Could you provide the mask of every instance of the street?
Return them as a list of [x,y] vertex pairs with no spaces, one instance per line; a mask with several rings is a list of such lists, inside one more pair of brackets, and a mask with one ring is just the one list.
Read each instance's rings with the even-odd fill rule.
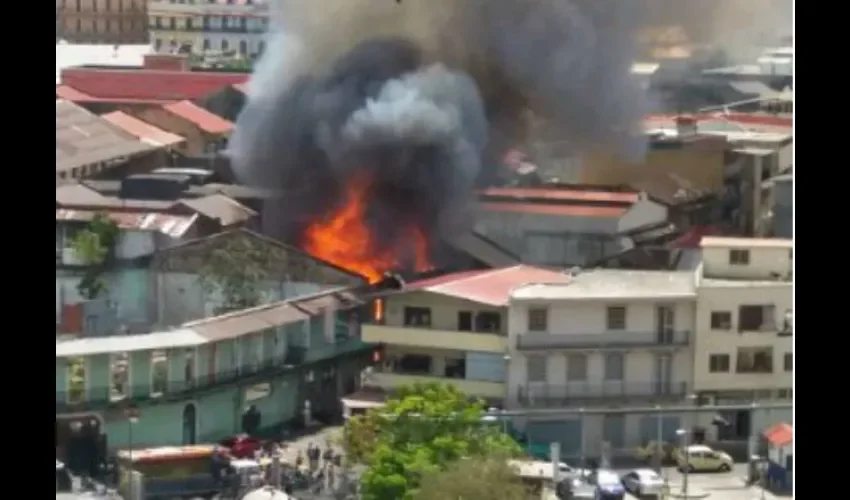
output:
[[[692,473],[688,475],[689,491],[695,493],[699,491],[709,494],[712,500],[774,500],[781,498],[765,490],[763,497],[761,488],[747,486],[744,481],[747,473],[747,464],[737,464],[732,472],[720,473]],[[683,479],[682,474],[672,467],[664,468],[663,474],[669,481],[670,486],[675,490],[680,490]],[[623,474],[628,473],[629,469],[618,469],[617,472]],[[635,499],[630,495],[626,496],[630,499]]]

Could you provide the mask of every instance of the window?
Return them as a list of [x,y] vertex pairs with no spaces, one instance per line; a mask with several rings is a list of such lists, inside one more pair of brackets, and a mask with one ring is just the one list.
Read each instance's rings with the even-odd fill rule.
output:
[[203,41],[203,50],[205,51],[209,51],[211,48],[211,42],[210,40],[205,38]]
[[223,51],[227,51],[229,48],[229,44],[228,40],[224,39],[222,40],[221,41],[221,50]]
[[727,331],[731,329],[732,325],[732,319],[731,312],[727,311],[712,311],[710,316],[711,328],[712,330],[716,330]]
[[458,331],[463,331],[470,332],[473,330],[472,323],[472,313],[468,311],[459,311],[458,314]]
[[172,30],[175,30],[176,28],[176,19],[172,17],[168,19],[169,28]]
[[68,372],[67,370],[68,384],[67,402],[71,404],[79,403],[84,401],[85,397],[87,383],[86,358],[79,357],[77,358],[68,358],[67,361]]
[[445,358],[444,372],[444,376],[448,378],[462,379],[466,377],[465,362],[465,358]]
[[547,357],[540,355],[535,355],[526,357],[527,371],[527,376],[528,382],[545,382],[547,378],[546,374],[547,372]]
[[528,330],[531,332],[544,332],[548,330],[548,310],[544,308],[530,308],[528,312]]
[[606,381],[622,381],[624,378],[625,358],[623,353],[610,353],[605,356],[604,365],[604,373]]
[[709,373],[728,373],[730,369],[730,355],[726,354],[711,354],[709,357]]
[[248,50],[247,42],[243,40],[239,41],[239,54],[243,56],[247,54]]
[[188,349],[185,351],[184,368],[184,379],[186,383],[190,386],[194,384],[195,378],[195,351],[192,349]]
[[607,330],[626,330],[626,307],[622,306],[609,306],[607,310],[606,318]]
[[168,386],[168,363],[167,352],[163,350],[158,350],[151,353],[151,383],[150,390],[151,396],[156,397],[161,396],[167,392]]
[[745,266],[749,264],[750,259],[750,255],[749,250],[739,249],[733,249],[729,251],[729,261],[730,265],[736,265]]
[[587,356],[584,354],[572,354],[567,356],[567,378],[568,382],[572,382],[587,381]]
[[404,326],[427,327],[431,326],[431,313],[430,308],[414,307],[404,307]]
[[186,20],[186,29],[188,30],[192,30],[193,28],[193,19],[189,18],[187,19]]
[[501,317],[499,313],[495,312],[479,312],[475,317],[475,332],[498,333],[501,331]]
[[110,372],[111,377],[110,394],[110,401],[118,401],[122,400],[130,395],[129,380],[129,358],[127,353],[114,353],[110,355]]
[[777,395],[778,399],[782,399],[786,400],[793,399],[793,389],[788,388],[786,389],[779,389],[777,393]]
[[759,373],[766,374],[773,373],[773,350],[769,347],[757,347],[753,348],[739,348],[736,361],[736,373]]
[[793,370],[793,353],[788,352],[790,353],[784,353],[783,363],[784,371],[787,372],[792,372]]
[[407,354],[399,357],[396,363],[396,370],[400,373],[424,375],[430,375],[433,362],[431,356],[412,354]]
[[739,309],[738,332],[745,332],[770,331],[772,332],[777,330],[775,314],[775,307],[772,305],[741,305]]

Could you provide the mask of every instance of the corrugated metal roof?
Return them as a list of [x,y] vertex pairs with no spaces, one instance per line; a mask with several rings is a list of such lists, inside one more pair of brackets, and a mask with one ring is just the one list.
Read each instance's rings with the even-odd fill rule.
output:
[[524,199],[570,201],[587,202],[607,202],[629,204],[636,203],[639,199],[639,194],[635,192],[604,191],[551,188],[518,188],[492,187],[479,191],[479,197],[485,199],[489,197]]
[[402,291],[424,291],[499,307],[507,305],[511,291],[524,284],[543,282],[550,283],[567,283],[570,279],[569,275],[558,271],[525,265],[518,265],[511,267],[499,269],[467,271],[411,283]]
[[56,100],[56,173],[73,170],[74,168],[121,159],[145,152],[157,149],[157,147],[144,143],[105,120],[70,102],[62,100]]
[[599,217],[614,218],[621,217],[628,209],[628,207],[606,207],[579,205],[559,204],[526,203],[505,202],[484,202],[480,204],[484,210],[496,212],[505,212],[529,214],[580,217]]
[[143,141],[156,146],[170,146],[185,142],[185,138],[175,134],[168,132],[121,111],[115,111],[100,116],[101,117],[130,134]]
[[199,346],[208,342],[206,338],[191,330],[186,328],[167,332],[160,332],[147,334],[86,338],[56,342],[56,358],[67,357],[87,356],[117,352],[130,352]]
[[230,132],[233,128],[233,124],[227,120],[212,113],[188,100],[178,102],[164,106],[164,109],[170,113],[179,117],[196,125],[204,131],[211,134],[225,134]]
[[73,102],[90,101],[93,97],[89,95],[66,85],[58,85],[56,88],[56,98],[65,100]]
[[240,223],[250,219],[258,214],[255,211],[228,197],[221,194],[212,194],[202,198],[182,200],[180,203],[206,216],[217,220],[224,226],[228,226]]
[[[199,215],[183,216],[159,213],[129,212],[105,212],[108,216],[119,228],[129,230],[156,231],[174,238],[181,238],[194,223]],[[96,211],[64,209],[56,209],[56,221],[90,221],[99,213],[105,213]]]

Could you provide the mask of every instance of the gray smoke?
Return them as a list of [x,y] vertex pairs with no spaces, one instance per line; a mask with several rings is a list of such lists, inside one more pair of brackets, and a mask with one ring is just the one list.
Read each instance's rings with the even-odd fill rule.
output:
[[646,107],[643,92],[630,75],[640,10],[636,2],[617,0],[402,0],[328,0],[320,4],[303,0],[278,0],[273,6],[273,34],[252,80],[248,104],[239,118],[231,146],[234,171],[244,183],[280,188],[286,194],[265,212],[267,230],[296,242],[307,224],[325,217],[339,207],[345,187],[355,179],[369,179],[369,221],[389,247],[406,238],[405,229],[415,224],[431,240],[467,229],[472,219],[468,208],[475,183],[491,181],[497,157],[528,138],[531,124],[539,124],[580,150],[602,150],[640,158],[645,144],[639,126]]

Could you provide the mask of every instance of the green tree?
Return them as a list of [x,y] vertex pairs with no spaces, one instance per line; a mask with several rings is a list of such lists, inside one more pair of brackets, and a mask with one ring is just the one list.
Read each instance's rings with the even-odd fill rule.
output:
[[266,292],[271,269],[280,256],[267,245],[248,238],[229,238],[208,252],[201,263],[198,276],[202,287],[207,294],[220,293],[224,303],[216,310],[217,314],[253,307],[262,303]]
[[472,400],[450,384],[416,384],[400,388],[395,397],[387,401],[384,407],[371,410],[364,416],[352,418],[345,426],[344,445],[348,458],[368,466],[361,477],[361,492],[365,500],[397,500],[414,498],[424,476],[440,472],[459,460],[490,456],[505,457],[518,455],[521,451],[518,445],[497,426],[484,423],[485,407],[481,401]]
[[99,213],[81,230],[75,234],[70,243],[77,257],[85,268],[84,274],[76,289],[84,299],[91,300],[98,298],[108,290],[105,278],[112,251],[119,237],[119,230],[116,224],[105,214]]
[[413,495],[414,500],[471,500],[476,499],[499,500],[534,500],[540,498],[540,494],[533,491],[523,483],[516,471],[501,456],[488,458],[461,460],[445,470],[429,474],[423,479],[420,489]]

